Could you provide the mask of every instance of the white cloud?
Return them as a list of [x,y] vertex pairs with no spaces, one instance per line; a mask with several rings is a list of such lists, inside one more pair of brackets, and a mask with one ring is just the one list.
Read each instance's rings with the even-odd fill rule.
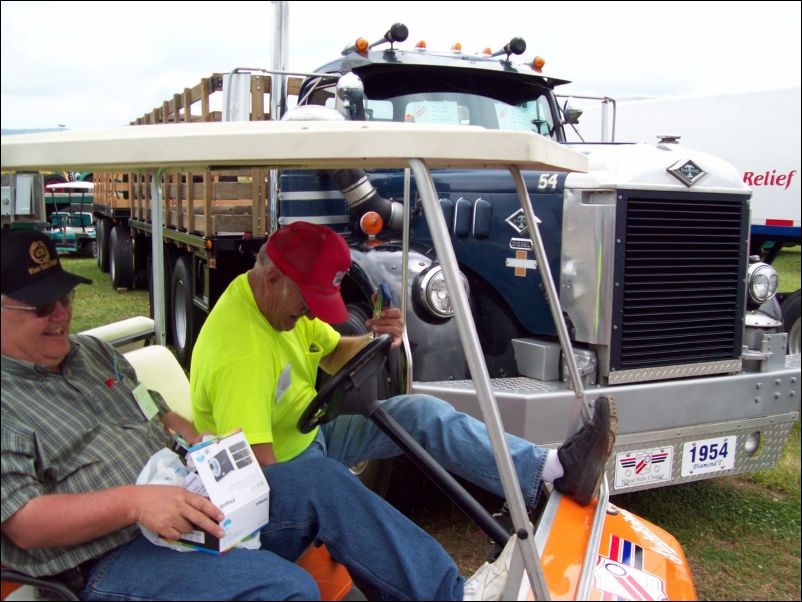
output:
[[[691,95],[800,86],[800,4],[796,2],[639,2],[460,2],[290,2],[289,67],[307,72],[336,57],[341,49],[360,35],[375,42],[395,20],[406,23],[411,33],[405,47],[425,38],[430,48],[446,49],[459,40],[467,52],[489,46],[498,49],[514,35],[525,37],[528,47],[524,57],[545,56],[547,73],[573,81],[565,92],[625,96]],[[62,123],[73,129],[123,124],[157,106],[160,102],[214,72],[241,67],[268,67],[272,51],[272,8],[270,2],[2,2],[2,128],[51,127]]]

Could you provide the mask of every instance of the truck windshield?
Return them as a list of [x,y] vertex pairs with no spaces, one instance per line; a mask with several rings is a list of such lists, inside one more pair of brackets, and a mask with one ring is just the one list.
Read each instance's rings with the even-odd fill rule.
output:
[[532,131],[546,137],[554,138],[556,134],[547,95],[542,95],[536,99],[512,105],[496,99],[468,93],[444,92],[428,92],[396,96],[380,100],[366,99],[366,116],[368,120],[463,125],[476,125],[495,130]]
[[[372,121],[383,121],[429,123],[457,125],[475,125],[495,130],[531,131],[548,138],[557,140],[559,128],[555,124],[547,93],[542,93],[535,98],[512,104],[499,99],[466,92],[426,92],[383,97],[379,99],[365,97],[366,119]],[[308,102],[312,104],[322,104],[331,108],[335,107],[334,86],[320,86],[311,93]]]

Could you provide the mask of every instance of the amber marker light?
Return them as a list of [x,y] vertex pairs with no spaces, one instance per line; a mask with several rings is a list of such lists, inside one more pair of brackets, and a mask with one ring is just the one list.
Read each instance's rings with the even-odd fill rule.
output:
[[420,40],[415,46],[416,49],[421,50],[425,50],[427,49],[427,45],[425,41],[426,40]]
[[452,51],[457,53],[462,52],[462,47],[460,42],[456,42],[451,48]]
[[532,62],[532,68],[537,72],[541,72],[545,64],[545,59],[539,56],[537,56]]
[[369,43],[367,39],[363,38],[358,38],[354,45],[356,52],[361,54],[365,54],[369,47]]
[[371,237],[376,236],[383,229],[384,225],[382,217],[375,211],[368,211],[360,218],[360,229],[367,235]]

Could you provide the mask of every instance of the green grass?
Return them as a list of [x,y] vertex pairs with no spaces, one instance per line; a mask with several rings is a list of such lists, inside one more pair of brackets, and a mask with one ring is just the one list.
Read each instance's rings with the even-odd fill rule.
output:
[[119,292],[112,287],[108,273],[101,273],[94,258],[82,258],[72,255],[61,255],[60,259],[65,270],[92,279],[93,285],[79,285],[76,289],[73,317],[71,332],[75,333],[104,324],[139,315],[149,316],[149,298],[148,291],[131,290]]
[[791,292],[800,288],[800,250],[802,247],[797,246],[790,248],[784,248],[778,256],[772,265],[777,271],[780,277],[779,292]]

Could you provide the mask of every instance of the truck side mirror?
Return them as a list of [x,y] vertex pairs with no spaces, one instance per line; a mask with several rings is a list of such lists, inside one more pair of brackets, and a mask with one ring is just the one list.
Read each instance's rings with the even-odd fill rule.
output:
[[337,81],[336,92],[335,108],[343,114],[348,120],[357,121],[362,121],[366,119],[365,112],[364,86],[362,80],[354,73],[351,72],[344,75]]
[[569,124],[574,125],[578,124],[580,118],[583,113],[582,109],[572,105],[567,100],[563,108],[563,124]]

